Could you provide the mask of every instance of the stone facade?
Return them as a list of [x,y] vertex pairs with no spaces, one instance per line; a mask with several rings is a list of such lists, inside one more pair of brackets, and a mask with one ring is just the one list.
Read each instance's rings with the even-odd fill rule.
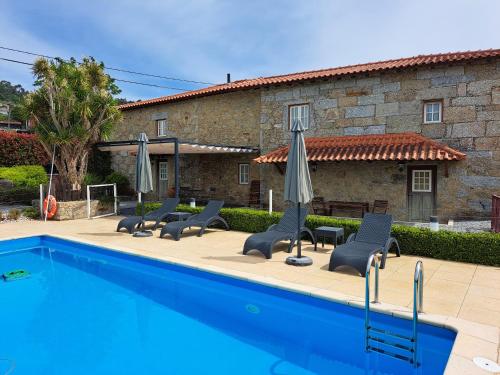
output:
[[[358,163],[354,162],[334,163],[318,163],[317,171],[311,173],[315,195],[330,200],[365,201],[371,202],[375,199],[389,199],[391,212],[400,220],[408,220],[406,168],[410,165],[437,165],[436,213],[441,219],[489,216],[491,208],[491,194],[500,192],[500,61],[483,61],[461,65],[381,73],[362,77],[356,76],[318,82],[303,83],[285,87],[281,86],[262,89],[261,106],[262,154],[289,143],[290,137],[288,127],[289,105],[309,103],[310,113],[310,127],[305,133],[306,137],[414,132],[446,144],[467,154],[467,159],[459,162],[449,162],[410,163],[400,172],[396,162]],[[269,165],[262,173],[264,189],[273,189],[276,207],[282,207],[282,177]],[[441,100],[443,107],[443,123],[423,124],[423,107],[426,100]]]
[[[124,111],[124,123],[115,131],[114,139],[134,139],[140,131],[146,131],[150,137],[156,137],[155,118],[167,116],[169,134],[180,139],[204,143],[257,146],[263,154],[289,143],[289,105],[309,104],[309,127],[304,136],[309,137],[415,132],[448,145],[467,154],[466,160],[458,162],[409,163],[403,166],[393,162],[364,162],[318,163],[315,172],[311,172],[315,194],[328,200],[371,201],[375,199],[388,199],[391,211],[399,221],[408,219],[407,186],[407,167],[413,165],[435,165],[437,169],[437,183],[435,213],[443,219],[488,216],[491,203],[491,194],[500,191],[500,59],[494,59],[442,66],[418,68],[304,82],[228,93]],[[237,164],[251,160],[254,156],[227,156],[184,155],[181,162],[181,186],[186,185],[199,190],[201,195],[227,197],[244,204],[248,198],[248,186],[238,186]],[[261,179],[263,199],[268,188],[274,190],[274,208],[282,208],[283,177],[275,166],[269,165],[260,166],[253,164],[251,168],[251,179]],[[441,100],[443,109],[441,123],[425,124],[423,120],[424,103],[429,100]],[[133,157],[126,155],[115,155],[113,168],[133,174]]]
[[[77,201],[57,202],[57,210],[55,215],[51,220],[61,221],[66,220],[71,220],[87,218],[88,217],[87,206],[87,200],[83,201]],[[109,212],[110,207],[104,207],[96,200],[91,200],[90,204],[91,204],[90,208],[92,217],[105,213]],[[39,200],[33,200],[32,205],[39,213],[40,202]]]
[[[132,110],[123,112],[124,118],[122,124],[117,126],[111,138],[115,140],[135,140],[140,132],[146,132],[149,138],[158,138],[156,119],[167,119],[167,137],[176,137],[181,141],[205,144],[213,144],[239,146],[259,146],[260,135],[258,125],[260,118],[260,92],[256,90],[243,91],[204,97]],[[259,169],[252,161],[256,154],[202,154],[198,155],[187,154],[180,157],[180,180],[181,192],[187,191],[188,196],[200,199],[223,198],[229,203],[237,204],[248,201],[249,185],[239,185],[238,180],[239,163],[250,163],[250,180],[259,180]],[[112,168],[128,176],[133,185],[135,180],[135,156],[120,152],[113,155]],[[174,164],[172,156],[151,155],[155,185],[157,182],[157,166],[159,161],[168,161],[168,176],[174,176]],[[158,185],[155,190],[147,199],[158,199]],[[170,178],[168,184],[172,189],[175,179]]]

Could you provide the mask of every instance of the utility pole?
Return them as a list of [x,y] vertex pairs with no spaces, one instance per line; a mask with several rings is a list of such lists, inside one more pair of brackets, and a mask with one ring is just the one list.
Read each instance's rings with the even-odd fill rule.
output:
[[7,124],[9,131],[10,129],[10,125],[11,109],[10,104],[7,104],[8,112],[8,120]]

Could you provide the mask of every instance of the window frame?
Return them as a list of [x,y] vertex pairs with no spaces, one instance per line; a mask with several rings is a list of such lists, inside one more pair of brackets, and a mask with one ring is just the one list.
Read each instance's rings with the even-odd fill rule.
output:
[[[432,169],[413,169],[412,172],[411,185],[411,189],[412,193],[432,193],[433,189],[433,173]],[[415,186],[416,179],[415,177],[416,173],[421,173],[423,172],[428,173],[429,178],[428,189],[416,189]]]
[[[248,185],[250,182],[250,163],[239,163],[238,166],[238,181],[239,185]],[[242,181],[242,176],[245,174],[242,174],[242,167],[243,167],[246,166],[247,168],[246,176],[247,178],[246,182],[244,181]]]
[[[423,123],[426,124],[438,124],[443,122],[443,100],[441,99],[438,99],[434,100],[428,100],[424,101],[423,106]],[[427,115],[426,117],[427,112],[426,109],[428,105],[432,105],[435,104],[439,104],[439,120],[437,121],[427,121]]]
[[[158,168],[158,180],[161,181],[168,181],[168,161],[159,161]],[[165,166],[165,177],[167,178],[162,178],[162,166]]]
[[292,108],[297,107],[307,107],[307,127],[305,127],[305,131],[310,129],[310,103],[298,103],[296,104],[292,104],[288,105],[288,130],[291,130],[292,122]]
[[[163,119],[159,119],[155,120],[157,129],[157,133],[158,137],[166,137],[167,135],[168,130],[167,129],[167,119],[165,118]],[[164,122],[164,133],[163,135],[160,131],[160,122]]]

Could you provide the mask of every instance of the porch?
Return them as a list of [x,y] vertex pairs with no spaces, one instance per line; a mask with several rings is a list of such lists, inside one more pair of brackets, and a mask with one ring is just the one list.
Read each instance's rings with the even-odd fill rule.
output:
[[[397,220],[427,222],[430,216],[438,215],[442,220],[455,215],[457,206],[453,200],[459,190],[461,161],[465,159],[465,154],[415,133],[306,138],[306,145],[313,189],[316,197],[323,197],[325,203],[322,210],[326,215],[360,217],[377,201],[387,201],[387,212],[391,213]],[[276,202],[282,201],[282,182],[288,150],[286,146],[272,151],[257,158],[256,162],[262,165],[263,182],[267,189],[272,189]]]
[[[222,199],[229,203],[247,202],[251,189],[251,181],[260,179],[258,169],[250,166],[258,151],[257,147],[211,144],[206,144],[180,140],[176,138],[158,138],[149,140],[148,145],[152,167],[153,177],[153,192],[147,195],[144,199],[153,200],[160,200],[172,195],[184,199],[191,198],[204,201],[211,199]],[[132,183],[135,179],[135,171],[134,167],[137,145],[136,141],[101,142],[98,146],[101,151],[110,151],[115,158],[123,161],[115,164],[117,170],[127,175]]]

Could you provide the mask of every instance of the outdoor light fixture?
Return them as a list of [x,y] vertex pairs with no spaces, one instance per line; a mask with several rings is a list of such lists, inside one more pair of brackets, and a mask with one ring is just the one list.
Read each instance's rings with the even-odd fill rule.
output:
[[403,172],[405,167],[405,163],[401,162],[398,163],[398,168],[399,172]]

